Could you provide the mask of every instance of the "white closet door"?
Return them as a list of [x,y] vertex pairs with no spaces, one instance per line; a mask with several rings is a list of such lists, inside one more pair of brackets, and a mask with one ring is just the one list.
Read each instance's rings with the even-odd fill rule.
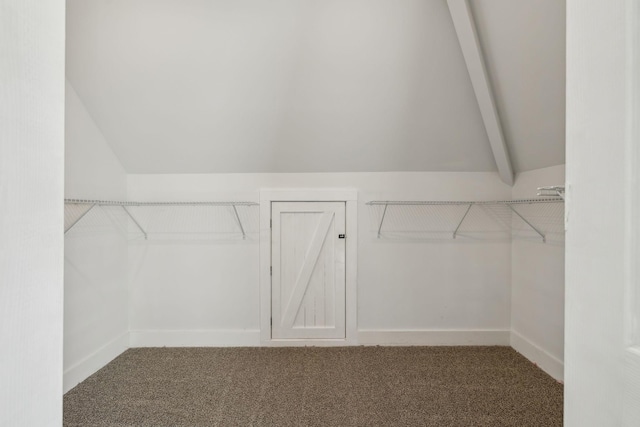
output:
[[272,207],[272,339],[345,339],[345,202],[273,202]]
[[565,374],[564,425],[568,427],[639,427],[640,420],[640,1],[587,1],[567,1],[567,188]]

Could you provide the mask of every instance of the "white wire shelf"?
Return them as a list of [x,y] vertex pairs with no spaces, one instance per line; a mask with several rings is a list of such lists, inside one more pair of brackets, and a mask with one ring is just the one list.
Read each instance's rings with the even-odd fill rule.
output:
[[259,203],[244,201],[232,201],[188,202],[147,202],[125,201],[112,201],[96,200],[74,199],[65,199],[65,204],[91,204],[103,206],[257,206]]
[[[422,207],[428,210],[422,213],[431,217],[433,228],[450,235],[455,239],[460,233],[463,226],[475,212],[474,206],[487,210],[493,210],[493,216],[497,218],[508,216],[513,213],[530,229],[534,232],[546,243],[547,237],[545,231],[528,216],[535,216],[536,222],[540,222],[540,213],[531,212],[524,206],[561,204],[565,202],[561,196],[529,199],[500,200],[488,201],[395,201],[388,200],[384,201],[376,200],[368,202],[367,205],[383,207],[377,229],[377,238],[382,237],[385,220],[388,216],[388,210],[389,206],[406,207]],[[563,212],[563,207],[552,211],[547,210],[542,215],[551,215],[558,216],[556,211]],[[504,213],[494,212],[500,208]],[[404,216],[409,215],[405,212]]]
[[504,205],[523,204],[546,203],[562,203],[564,200],[560,197],[544,197],[546,198],[526,199],[520,199],[496,201],[372,201],[365,203],[368,205],[407,205],[418,206],[427,205],[431,206],[457,205]]
[[[247,236],[247,231],[243,221],[243,215],[239,214],[238,207],[245,207],[258,206],[257,202],[238,201],[162,202],[111,201],[105,200],[75,199],[65,199],[65,228],[64,233],[66,234],[85,218],[95,207],[116,208],[122,208],[122,214],[134,224],[146,240],[149,236],[149,230],[152,225],[156,228],[173,225],[177,222],[175,209],[189,207],[203,208],[220,207],[229,207],[231,213],[230,218],[221,219],[220,215],[214,215],[210,212],[194,213],[192,212],[186,216],[190,219],[206,223],[207,227],[211,229],[211,222],[217,220],[227,223],[234,222],[237,230],[245,240]],[[149,210],[140,208],[163,208],[164,216],[153,221],[150,214],[141,211]],[[188,234],[196,232],[190,229],[184,232]],[[162,233],[154,228],[153,233]]]
[[554,196],[561,197],[564,201],[565,197],[565,186],[549,186],[547,187],[540,187],[539,186],[537,195],[540,196]]

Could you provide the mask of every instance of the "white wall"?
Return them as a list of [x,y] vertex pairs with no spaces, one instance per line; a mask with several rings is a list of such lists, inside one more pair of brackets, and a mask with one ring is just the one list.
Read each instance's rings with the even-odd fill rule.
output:
[[[128,347],[128,291],[126,270],[127,260],[126,219],[122,210],[115,207],[95,207],[65,235],[64,388],[65,392],[90,375]],[[112,200],[126,200],[126,174],[107,142],[95,124],[71,85],[67,81],[66,90],[66,143],[65,198]]]
[[[563,205],[553,205],[517,206],[518,209],[529,209],[527,218],[541,228],[547,239],[546,244],[536,235],[527,230],[527,226],[514,216],[514,237],[512,242],[511,309],[511,345],[518,351],[533,361],[559,381],[563,379],[564,339],[564,224]],[[512,193],[514,199],[524,199],[535,198],[537,188],[543,186],[565,185],[565,165],[561,165],[518,174]]]
[[64,37],[65,3],[61,0],[44,2],[31,0],[4,1],[0,2],[0,147],[0,416],[1,426],[58,426],[62,424],[62,264],[63,248],[62,225],[64,122]]
[[103,135],[88,112],[72,85],[66,80],[65,155],[65,198],[78,198],[108,200],[123,200],[126,195],[126,174],[121,164]]
[[[348,173],[340,174],[135,175],[128,175],[129,199],[141,201],[177,200],[184,201],[224,199],[258,201],[260,188],[355,188],[359,190],[358,281],[358,327],[367,343],[383,342],[394,343],[387,331],[416,332],[405,339],[427,345],[433,337],[432,331],[500,331],[487,337],[486,342],[508,344],[510,323],[510,267],[511,247],[509,234],[494,232],[490,239],[474,239],[463,234],[453,242],[450,235],[427,238],[409,230],[420,223],[416,211],[409,208],[388,213],[382,240],[376,238],[380,209],[364,203],[371,200],[503,200],[511,198],[511,188],[501,183],[496,173]],[[249,235],[247,240],[224,235],[223,240],[198,240],[150,235],[150,241],[136,240],[130,248],[131,312],[132,345],[172,345],[259,344],[258,208],[242,208]],[[485,212],[479,209],[467,232],[472,232],[474,224],[490,221]],[[141,222],[153,228],[155,222],[140,212]],[[453,332],[451,340],[466,340]],[[235,224],[230,221],[228,231],[234,231]]]

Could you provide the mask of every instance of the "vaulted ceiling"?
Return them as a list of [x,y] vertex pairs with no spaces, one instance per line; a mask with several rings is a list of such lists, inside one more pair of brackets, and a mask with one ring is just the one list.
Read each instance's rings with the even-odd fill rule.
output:
[[[497,169],[446,0],[67,0],[67,76],[128,173],[316,172],[403,171],[493,171]],[[470,0],[507,144],[516,172],[564,163],[565,17],[563,0]]]

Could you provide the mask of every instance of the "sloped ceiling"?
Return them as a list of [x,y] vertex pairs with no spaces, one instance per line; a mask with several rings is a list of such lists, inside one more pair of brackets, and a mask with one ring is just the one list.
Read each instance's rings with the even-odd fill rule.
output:
[[[67,76],[128,173],[318,172],[401,171],[492,171],[496,168],[476,100],[445,0],[67,0]],[[509,147],[517,170],[528,170],[564,162],[564,15],[556,17],[558,0],[484,0],[473,3],[476,17]],[[510,3],[528,3],[529,7],[516,7]]]
[[525,171],[565,163],[565,55],[566,6],[564,0],[471,0],[470,3],[474,16],[503,129],[515,171]]

